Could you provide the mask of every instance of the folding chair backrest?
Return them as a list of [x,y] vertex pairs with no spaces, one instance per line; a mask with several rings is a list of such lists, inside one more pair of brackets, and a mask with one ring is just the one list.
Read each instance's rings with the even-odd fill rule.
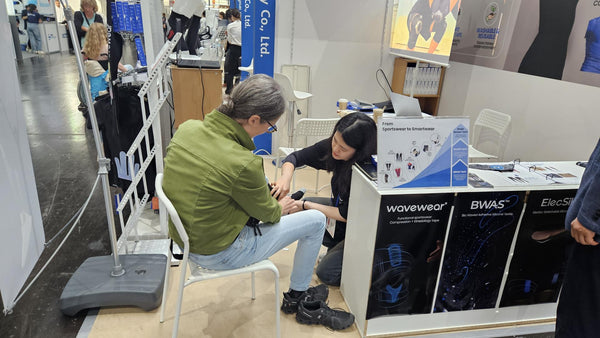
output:
[[479,114],[473,126],[472,141],[473,146],[477,149],[484,152],[501,158],[509,139],[511,123],[511,116],[507,114],[488,109],[483,109]]
[[339,118],[320,119],[310,118],[303,118],[298,121],[294,131],[296,136],[330,136],[332,133],[336,124],[339,120]]

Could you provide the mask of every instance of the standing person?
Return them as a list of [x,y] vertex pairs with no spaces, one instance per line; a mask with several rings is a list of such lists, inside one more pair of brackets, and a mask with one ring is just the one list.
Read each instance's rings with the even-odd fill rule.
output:
[[44,53],[41,51],[42,43],[40,30],[39,25],[42,21],[42,17],[39,13],[35,4],[29,4],[27,8],[26,16],[22,17],[27,23],[27,30],[32,53],[41,54]]
[[370,156],[376,153],[376,126],[373,120],[363,113],[353,113],[345,116],[338,121],[331,136],[311,146],[295,152],[285,158],[282,167],[282,175],[273,185],[272,194],[277,197],[286,196],[289,191],[294,169],[305,165],[318,169],[323,169],[334,173],[331,180],[332,198],[306,198],[302,201],[296,201],[297,208],[304,210],[315,209],[321,211],[331,220],[335,220],[335,231],[333,237],[326,231],[323,240],[323,245],[327,247],[328,251],[317,267],[316,274],[325,284],[339,286],[341,279],[341,273],[351,179],[351,168],[354,163],[361,161],[370,160]]
[[[180,125],[169,145],[165,162],[163,189],[176,208],[190,239],[190,259],[201,267],[217,270],[235,269],[266,259],[293,242],[298,241],[290,281],[290,290],[284,294],[282,309],[285,313],[296,313],[301,301],[319,301],[319,308],[327,307],[323,301],[328,297],[328,288],[324,285],[308,288],[325,229],[325,216],[317,210],[302,212],[289,196],[276,200],[270,194],[264,174],[262,158],[251,153],[255,147],[251,138],[263,133],[276,131],[274,125],[284,112],[286,104],[279,86],[273,79],[263,74],[257,74],[240,83],[232,92],[230,98],[203,120],[189,120]],[[335,310],[329,310],[328,319],[339,321],[344,317],[343,324],[349,326],[353,321],[352,314],[341,314]],[[182,242],[171,223],[170,233],[174,241],[182,247]]]
[[228,24],[228,22],[226,18],[225,12],[220,11],[219,14],[218,22],[218,26],[225,26],[225,28]]
[[241,34],[241,14],[239,10],[234,8],[235,9],[229,9],[226,14],[227,18],[230,22],[227,27],[227,49],[224,67],[226,89],[225,94],[230,94],[234,84],[233,81],[235,76],[240,74],[239,68],[240,64],[242,39]]
[[85,44],[85,36],[88,31],[90,26],[95,22],[103,24],[103,20],[101,16],[97,14],[98,8],[96,0],[81,0],[80,5],[81,10],[74,13],[74,23],[80,43],[81,49]]
[[600,331],[600,268],[600,246],[598,246],[598,234],[600,234],[600,139],[588,162],[577,193],[568,210],[565,221],[566,229],[570,230],[572,237],[577,241],[573,245],[571,255],[568,262],[557,310],[556,331],[556,337],[597,337]]
[[162,24],[164,39],[165,42],[167,38],[167,27],[168,29],[166,15],[163,11],[162,16]]
[[[67,23],[64,14],[64,9],[61,5],[60,1],[59,0],[55,0],[56,21],[59,25],[63,25],[66,28],[67,36],[70,37],[68,24]],[[73,47],[72,42],[70,38],[67,38],[69,51],[71,52],[73,51]]]
[[[206,6],[206,2],[203,0],[177,0],[172,7],[172,11],[169,17],[168,22],[170,30],[167,34],[167,39],[171,40],[176,32],[180,31],[183,35],[186,31],[185,38],[181,37],[179,44],[181,50],[188,50],[191,55],[196,55],[196,48],[198,37],[198,33],[200,26],[200,18]],[[180,24],[178,28],[178,20]]]
[[[109,66],[108,43],[108,36],[107,27],[101,23],[93,23],[90,27],[87,33],[84,47],[82,52],[85,57],[85,68],[90,83],[92,98],[94,100],[98,96],[104,93],[108,87],[109,76],[108,72]],[[134,68],[130,65],[127,67],[119,62],[118,67],[119,71],[124,72]]]

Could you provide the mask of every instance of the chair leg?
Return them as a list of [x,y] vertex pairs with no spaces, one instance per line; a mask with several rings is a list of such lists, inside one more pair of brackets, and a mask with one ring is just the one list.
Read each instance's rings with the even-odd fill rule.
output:
[[279,272],[276,268],[272,271],[274,275],[275,285],[275,307],[276,333],[276,337],[279,338],[281,337],[280,326],[280,298],[279,277]]
[[172,255],[170,250],[168,250],[166,269],[163,290],[162,300],[160,312],[160,322],[163,323],[164,321],[165,306],[167,294],[169,278],[169,272]]
[[252,296],[252,300],[254,300],[256,299],[255,292],[255,272],[251,272],[251,280]]
[[176,338],[178,334],[178,328],[180,317],[184,290],[186,277],[187,262],[188,258],[185,252],[184,257],[180,265],[181,269],[178,296],[175,315],[174,319],[174,323],[172,335],[172,338]]
[[319,170],[316,170],[316,180],[315,189],[315,193],[319,193]]

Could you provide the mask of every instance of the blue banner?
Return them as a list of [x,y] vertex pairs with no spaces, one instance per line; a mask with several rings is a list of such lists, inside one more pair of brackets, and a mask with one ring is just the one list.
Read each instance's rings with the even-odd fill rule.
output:
[[[255,5],[255,0],[244,0],[243,6],[241,9],[242,35],[242,57],[241,66],[247,67],[251,64],[254,52],[254,43],[255,11],[254,13]],[[248,72],[241,72],[241,80],[243,81],[249,76]]]
[[[251,45],[253,49],[252,54],[254,62],[254,74],[265,74],[273,77],[274,65],[275,31],[275,0],[254,0],[254,19],[252,29],[254,34]],[[270,152],[272,147],[271,138],[272,135],[265,133],[254,138],[254,142],[257,148],[255,152],[259,154],[265,150]],[[251,44],[243,38],[242,46]],[[242,57],[244,61],[244,47],[242,47]],[[244,67],[250,63],[243,63]],[[251,0],[244,0],[245,3]]]
[[258,0],[255,5],[254,52],[254,73],[256,74],[260,73],[273,76],[274,66],[275,31],[275,14],[276,16],[275,0]]

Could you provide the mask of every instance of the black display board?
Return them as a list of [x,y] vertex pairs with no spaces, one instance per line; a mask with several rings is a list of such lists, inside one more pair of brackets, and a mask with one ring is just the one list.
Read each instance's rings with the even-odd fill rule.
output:
[[374,254],[372,275],[367,312],[367,319],[382,315],[430,313],[439,267],[445,234],[454,197],[452,193],[438,194],[408,195],[385,195],[381,197],[381,205],[379,213],[379,221]]
[[556,302],[560,291],[566,265],[566,248],[573,241],[569,233],[563,229],[567,210],[577,191],[573,190],[537,191],[531,191],[528,197],[515,248],[509,269],[508,277],[502,295],[500,307]]
[[497,301],[504,271],[516,229],[523,207],[525,192],[483,192],[458,194],[455,200],[453,214],[444,255],[443,264],[436,298],[434,311],[439,312],[494,308]]

